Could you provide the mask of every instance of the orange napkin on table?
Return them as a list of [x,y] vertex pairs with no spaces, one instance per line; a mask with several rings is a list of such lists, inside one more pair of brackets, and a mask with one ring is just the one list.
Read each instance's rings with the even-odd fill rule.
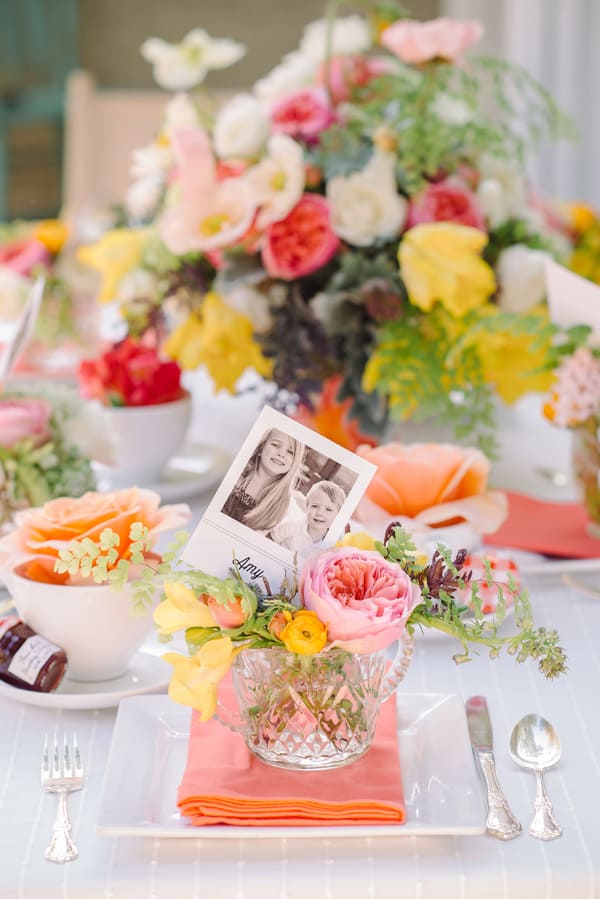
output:
[[393,697],[382,706],[373,745],[361,759],[345,767],[324,771],[291,771],[266,765],[249,752],[241,735],[229,731],[213,719],[203,724],[199,722],[198,714],[193,711],[186,769],[178,791],[178,807],[196,826],[220,824],[251,826],[309,826],[375,824],[404,824],[405,814],[397,741],[395,701]]
[[566,502],[548,502],[517,493],[507,492],[508,500],[508,516],[498,530],[482,539],[486,545],[509,547],[565,558],[600,558],[600,540],[587,535],[586,528],[589,520],[582,503]]

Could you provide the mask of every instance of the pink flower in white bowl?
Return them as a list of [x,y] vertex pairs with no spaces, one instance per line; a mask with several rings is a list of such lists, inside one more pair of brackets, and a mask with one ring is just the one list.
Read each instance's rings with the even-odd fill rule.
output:
[[0,446],[9,449],[25,439],[31,439],[33,446],[41,446],[51,439],[50,418],[53,410],[49,403],[42,399],[13,397],[11,398],[0,398]]
[[471,45],[480,39],[484,31],[482,24],[476,21],[462,21],[443,17],[426,22],[404,19],[396,22],[384,30],[380,38],[380,43],[407,64],[421,64],[437,58],[459,63],[463,54]]
[[308,561],[301,572],[300,592],[305,608],[316,613],[321,621],[327,626],[328,639],[332,645],[351,652],[366,653],[385,648],[401,638],[407,620],[413,610],[422,600],[421,591],[400,566],[383,558],[378,552],[348,547],[343,547],[319,554]]

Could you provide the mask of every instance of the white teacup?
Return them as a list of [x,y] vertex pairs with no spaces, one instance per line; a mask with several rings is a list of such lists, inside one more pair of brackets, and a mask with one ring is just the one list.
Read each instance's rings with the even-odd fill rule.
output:
[[68,660],[67,678],[80,681],[97,682],[118,677],[125,673],[131,660],[153,627],[152,610],[147,610],[141,615],[134,610],[131,599],[131,585],[120,591],[107,584],[90,583],[80,586],[43,583],[24,576],[24,563],[12,570],[7,579],[18,615],[35,631],[64,649]]
[[170,457],[179,450],[185,438],[192,412],[191,396],[187,395],[173,402],[147,406],[119,407],[108,407],[104,410],[114,444],[114,463],[110,466],[99,466],[101,473],[108,477],[113,487],[154,485],[159,482],[164,468]]

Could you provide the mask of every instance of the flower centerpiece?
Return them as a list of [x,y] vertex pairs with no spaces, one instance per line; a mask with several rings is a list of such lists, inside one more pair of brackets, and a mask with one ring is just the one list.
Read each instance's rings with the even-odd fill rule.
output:
[[79,366],[78,374],[81,392],[86,399],[99,400],[106,408],[106,416],[115,444],[114,456],[108,471],[111,482],[124,485],[132,483],[149,484],[159,481],[164,464],[180,447],[185,437],[191,416],[191,398],[181,384],[181,370],[177,362],[163,358],[153,337],[149,332],[142,342],[128,337],[112,345],[96,358],[83,360]]
[[53,219],[37,222],[18,221],[0,225],[0,344],[10,335],[36,279],[43,275],[45,283],[44,298],[35,325],[34,334],[19,363],[22,369],[51,368],[63,371],[78,358],[84,343],[90,345],[90,322],[96,315],[90,289],[91,281],[88,270],[75,260],[73,253],[68,248],[69,230],[63,221]]
[[103,432],[101,417],[93,405],[83,403],[72,390],[56,386],[50,389],[29,385],[9,387],[0,394],[0,526],[11,527],[14,515],[20,510],[32,506],[39,506],[58,496],[78,496],[95,487],[95,479],[90,460],[94,458],[110,459],[110,448]]
[[574,354],[563,361],[556,372],[549,396],[543,408],[546,418],[558,427],[573,429],[573,444],[572,449],[574,470],[590,520],[588,531],[592,536],[600,537],[600,352],[581,346]]
[[[567,666],[556,632],[534,627],[529,601],[512,573],[504,571],[498,584],[491,563],[479,564],[477,579],[465,565],[465,550],[454,556],[440,546],[429,562],[397,524],[392,522],[381,543],[364,533],[348,534],[339,543],[307,559],[295,583],[285,581],[274,593],[267,582],[262,588],[247,584],[234,569],[230,577],[219,578],[176,562],[182,539],[164,557],[160,567],[149,567],[134,586],[143,596],[164,584],[164,597],[154,611],[154,621],[164,638],[184,630],[190,655],[169,652],[164,656],[174,669],[168,693],[174,700],[197,709],[203,722],[215,715],[223,722],[243,732],[249,748],[267,763],[296,768],[336,767],[362,755],[371,743],[379,705],[391,693],[409,666],[414,630],[430,626],[457,638],[462,648],[454,657],[457,662],[469,660],[471,649],[486,648],[493,658],[504,648],[520,662],[532,656],[546,677],[558,676]],[[76,543],[62,551],[56,568],[106,578],[103,556],[95,544]],[[219,685],[231,667],[241,713],[233,718],[218,703]],[[514,602],[517,631],[507,636],[499,633],[508,602]],[[493,584],[498,597],[494,619],[484,618],[481,590],[485,590],[486,603]],[[401,652],[386,675],[386,649],[398,640]],[[101,538],[106,546],[117,538],[106,530]],[[125,577],[125,566],[115,576]]]
[[[335,378],[337,399],[351,402],[349,413],[366,430],[380,435],[389,415],[400,420],[431,417],[452,423],[459,438],[470,437],[490,451],[494,395],[510,403],[528,391],[547,389],[556,359],[557,329],[551,325],[544,302],[544,256],[570,257],[573,234],[571,222],[534,191],[524,175],[526,157],[543,134],[557,139],[571,128],[549,95],[526,72],[500,60],[474,57],[470,51],[483,32],[479,23],[440,19],[424,23],[391,14],[389,5],[374,4],[369,15],[334,16],[334,2],[327,17],[306,26],[299,47],[245,93],[233,97],[215,113],[188,91],[205,77],[208,68],[236,62],[244,48],[194,30],[177,46],[153,39],[142,46],[161,86],[178,92],[169,103],[156,141],[133,154],[133,182],[125,200],[130,225],[110,232],[81,256],[102,273],[102,300],[117,300],[132,333],[138,334],[162,319],[169,333],[164,349],[185,368],[206,366],[217,388],[232,389],[249,366],[274,385],[274,400],[312,410]],[[562,334],[562,349],[572,349],[571,336]],[[202,54],[188,52],[200,40]]]

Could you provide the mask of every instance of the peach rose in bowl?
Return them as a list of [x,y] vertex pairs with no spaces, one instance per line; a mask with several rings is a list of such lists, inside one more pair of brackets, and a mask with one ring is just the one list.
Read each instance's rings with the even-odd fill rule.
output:
[[106,527],[112,530],[120,537],[119,559],[129,559],[131,543],[130,529],[133,524],[138,522],[147,527],[153,546],[160,533],[183,526],[189,517],[189,507],[183,504],[160,507],[160,496],[154,491],[131,488],[106,493],[89,492],[78,498],[59,498],[48,502],[41,507],[23,510],[15,516],[16,529],[0,541],[0,564],[6,568],[12,567],[16,562],[34,558],[46,557],[54,563],[62,549],[66,549],[71,541],[88,538],[97,543]]
[[471,544],[478,535],[495,532],[507,515],[507,497],[500,491],[487,490],[490,462],[479,449],[438,443],[420,444],[389,443],[375,448],[363,445],[357,449],[358,454],[377,466],[377,470],[354,516],[378,536],[392,520],[397,520],[408,528],[419,545],[440,536],[440,530],[462,526],[461,540],[470,537]]

